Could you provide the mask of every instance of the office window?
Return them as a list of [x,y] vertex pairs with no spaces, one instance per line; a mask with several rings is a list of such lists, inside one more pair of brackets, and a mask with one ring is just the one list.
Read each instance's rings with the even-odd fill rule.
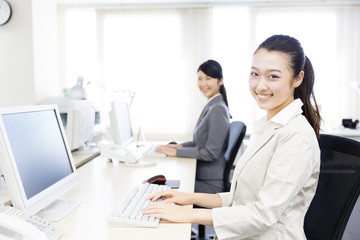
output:
[[251,130],[251,123],[255,120],[254,111],[256,106],[249,91],[248,83],[248,79],[252,54],[250,46],[249,29],[249,8],[245,7],[218,7],[213,9],[213,45],[214,59],[217,59],[223,67],[224,81],[224,85],[227,91],[230,113],[234,120],[239,120],[245,122],[248,126],[248,130]]
[[184,131],[184,122],[186,107],[182,103],[185,97],[186,86],[184,83],[184,73],[181,39],[180,19],[178,11],[123,11],[119,12],[109,13],[104,14],[103,35],[103,47],[104,81],[109,88],[116,91],[131,91],[136,92],[131,107],[132,119],[135,127],[141,127],[148,130],[155,129],[161,129],[162,132],[175,127],[172,123],[175,121],[177,130]]
[[197,119],[206,101],[197,88],[197,67],[203,62],[209,59],[216,59],[223,66],[225,86],[227,90],[230,110],[234,120],[244,121],[251,133],[253,122],[265,113],[258,109],[249,92],[248,85],[248,76],[253,52],[261,41],[274,34],[287,34],[299,39],[313,64],[316,76],[315,92],[324,120],[323,128],[331,128],[339,126],[342,118],[356,117],[359,112],[359,96],[350,87],[351,81],[358,81],[359,70],[356,64],[359,58],[358,46],[360,41],[359,24],[360,8],[352,6],[324,7],[260,7],[256,6],[228,7],[210,7],[205,8],[153,9],[144,10],[138,9],[125,10],[67,9],[65,14],[66,24],[65,30],[66,68],[59,72],[65,76],[68,88],[73,85],[78,75],[84,75],[85,79],[93,83],[87,86],[92,97],[99,106],[109,111],[110,101],[128,97],[123,91],[136,92],[130,109],[135,129],[142,128],[145,133],[164,134],[169,133],[191,135]]
[[64,13],[64,21],[60,20],[60,23],[64,25],[65,30],[59,34],[62,39],[59,43],[64,45],[59,54],[60,56],[60,70],[62,77],[65,81],[66,87],[71,87],[75,85],[79,76],[83,76],[86,81],[96,81],[98,78],[97,32],[96,25],[96,14],[94,10],[77,8],[69,8]]
[[[100,110],[104,110],[102,116],[106,119],[111,100],[130,100],[125,91],[136,92],[130,109],[133,126],[135,130],[142,128],[145,134],[153,135],[170,133],[184,135],[190,138],[197,119],[206,101],[197,88],[197,67],[204,61],[211,58],[211,28],[208,22],[211,11],[207,9],[200,9],[128,10],[85,10],[69,8],[69,13],[65,10],[66,25],[64,29],[66,54],[66,66],[71,65],[71,68],[65,68],[67,88],[75,84],[71,81],[78,75],[73,73],[81,72],[87,82],[91,82],[86,87],[91,99]],[[85,48],[80,44],[89,38],[97,43],[88,48],[89,54],[82,54],[81,49]],[[88,66],[88,71],[73,71],[70,69],[80,69],[86,61]],[[80,24],[85,28],[90,27],[93,31],[79,31]],[[78,24],[74,24],[78,18],[90,18]],[[94,60],[98,63],[95,67],[91,64]],[[72,39],[73,43],[67,44],[68,39]],[[76,47],[68,48],[76,43]],[[96,38],[91,34],[95,32]]]

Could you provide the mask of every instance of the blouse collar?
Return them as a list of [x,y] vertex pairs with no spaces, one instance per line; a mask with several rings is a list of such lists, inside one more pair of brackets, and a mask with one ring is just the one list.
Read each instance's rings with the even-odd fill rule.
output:
[[222,94],[219,93],[217,94],[216,94],[207,101],[207,103],[208,103],[218,96]]

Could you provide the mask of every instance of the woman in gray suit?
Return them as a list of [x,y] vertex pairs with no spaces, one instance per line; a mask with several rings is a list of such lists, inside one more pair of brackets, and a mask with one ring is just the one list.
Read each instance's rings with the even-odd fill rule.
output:
[[193,136],[193,140],[179,144],[171,144],[159,146],[156,151],[161,152],[173,157],[185,157],[197,159],[197,164],[195,188],[195,192],[215,193],[224,191],[223,173],[225,166],[225,160],[224,155],[227,146],[229,130],[229,112],[226,91],[223,82],[222,66],[214,60],[208,60],[199,66],[198,71],[198,85],[199,89],[208,100],[206,105],[201,113],[194,130]]

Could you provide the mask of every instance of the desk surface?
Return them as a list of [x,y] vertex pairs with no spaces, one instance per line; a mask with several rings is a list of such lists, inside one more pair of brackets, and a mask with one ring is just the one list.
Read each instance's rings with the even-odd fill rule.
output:
[[340,127],[333,129],[322,132],[323,133],[331,134],[341,136],[350,138],[355,140],[360,141],[360,129],[353,129],[341,127]]
[[96,157],[100,155],[100,151],[98,147],[91,146],[86,149],[72,152],[72,156],[74,161],[75,167],[78,168],[84,164],[90,161]]
[[166,239],[178,240],[190,239],[191,233],[191,223],[180,224],[160,222],[158,228],[132,228],[110,227],[107,224],[106,218],[116,204],[120,202],[125,193],[141,183],[145,179],[157,174],[163,174],[169,179],[181,179],[180,191],[193,192],[194,188],[196,165],[196,159],[176,158],[160,158],[156,159],[157,165],[152,167],[136,168],[127,166],[117,162],[111,162],[100,156],[78,168],[79,180],[79,184],[67,192],[62,199],[72,199],[81,200],[81,204],[74,210],[57,223],[64,228],[64,233],[60,240],[96,239],[106,240],[117,239],[146,239],[150,237],[157,240]]

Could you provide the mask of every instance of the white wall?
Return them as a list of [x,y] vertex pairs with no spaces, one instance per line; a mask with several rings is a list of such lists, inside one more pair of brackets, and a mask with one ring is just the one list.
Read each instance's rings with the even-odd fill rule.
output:
[[35,102],[38,103],[48,97],[57,96],[61,94],[61,88],[59,88],[58,79],[58,49],[57,34],[58,30],[57,19],[57,5],[55,0],[32,0],[33,26],[33,45],[34,53],[33,57],[34,61],[34,76]]
[[35,102],[34,79],[33,43],[32,34],[32,20],[31,1],[27,0],[9,0],[13,11],[12,17],[7,24],[0,26],[0,102],[0,106],[6,106],[22,104],[31,104]]
[[47,0],[8,0],[12,8],[13,13],[12,17],[8,23],[0,27],[0,103],[0,107],[7,106],[37,104],[46,97],[59,95],[57,65],[57,6],[55,1]]

